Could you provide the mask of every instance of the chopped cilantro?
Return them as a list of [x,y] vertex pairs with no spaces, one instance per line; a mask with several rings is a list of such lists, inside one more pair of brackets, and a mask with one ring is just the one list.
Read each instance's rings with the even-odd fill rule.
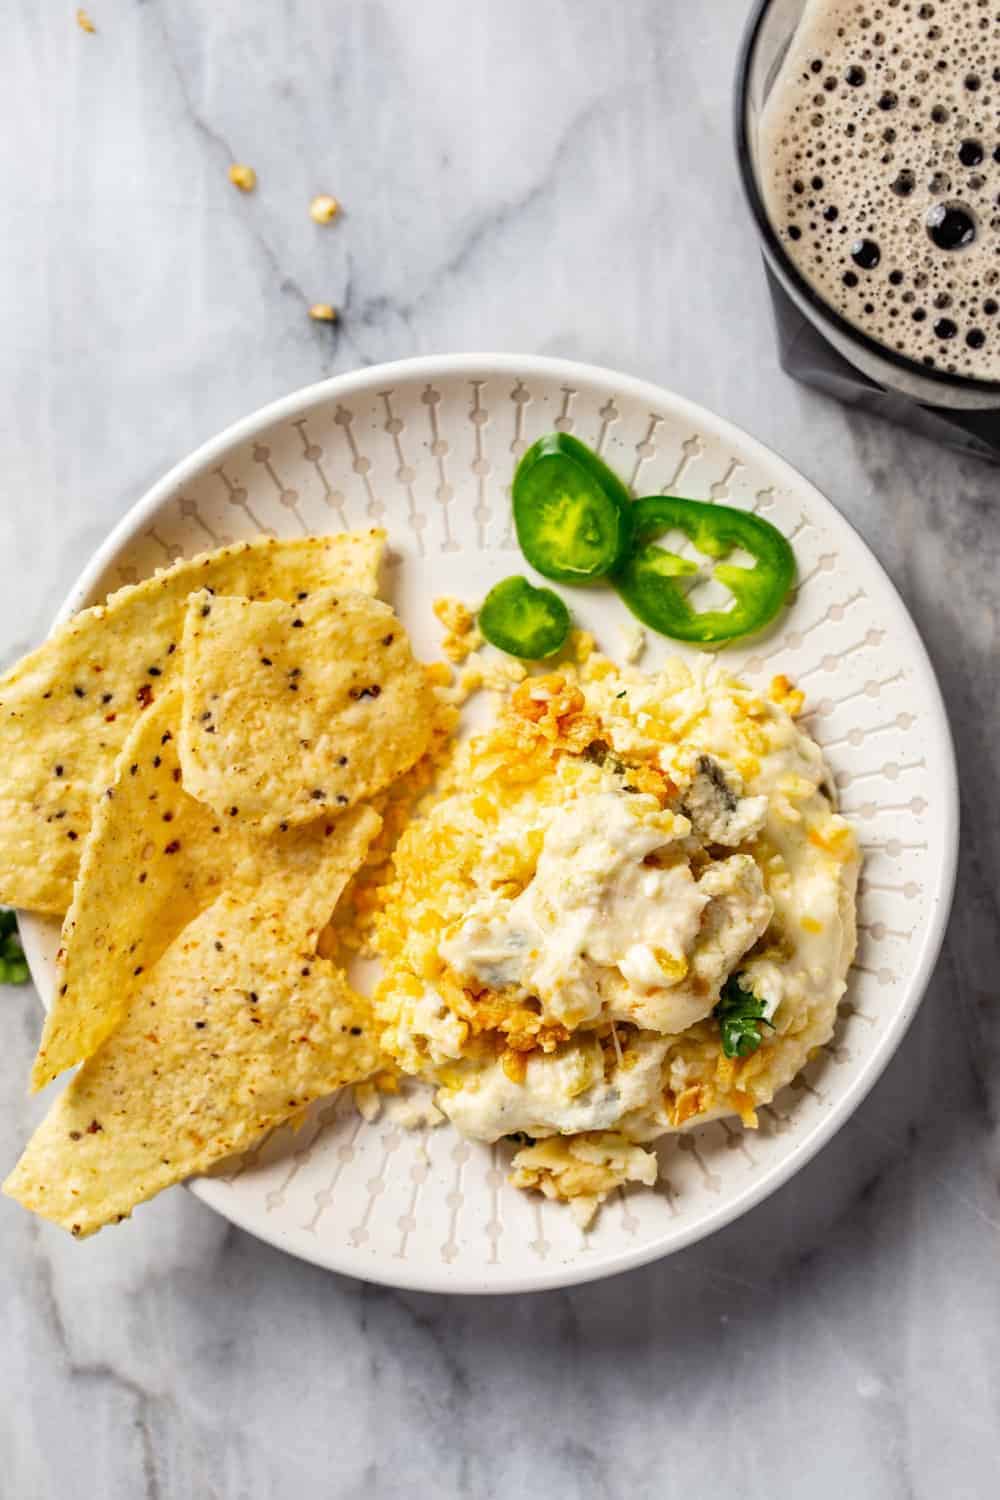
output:
[[626,697],[627,690],[623,690],[616,694],[616,699],[620,699]]
[[774,1027],[764,1016],[765,1002],[741,987],[739,976],[734,974],[726,981],[712,1015],[719,1021],[724,1055],[731,1058],[748,1056],[757,1050],[762,1040],[760,1025]]
[[28,981],[29,972],[18,935],[14,911],[0,908],[0,984],[22,984]]

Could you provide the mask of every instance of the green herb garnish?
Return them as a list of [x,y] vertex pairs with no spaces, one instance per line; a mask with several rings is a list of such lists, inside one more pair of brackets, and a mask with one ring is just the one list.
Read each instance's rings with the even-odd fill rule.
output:
[[731,1058],[746,1057],[756,1051],[762,1040],[760,1025],[773,1029],[773,1023],[764,1016],[765,1002],[743,988],[738,975],[731,975],[721,990],[720,999],[712,1013],[719,1022],[724,1055]]
[[0,909],[0,984],[23,984],[29,979],[29,970],[18,935],[15,915],[13,911],[6,909]]

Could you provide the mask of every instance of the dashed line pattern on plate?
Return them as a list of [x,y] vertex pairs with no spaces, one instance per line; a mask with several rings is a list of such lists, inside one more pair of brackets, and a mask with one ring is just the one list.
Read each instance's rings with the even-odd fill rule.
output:
[[298,432],[302,445],[304,459],[311,466],[320,482],[326,505],[336,513],[337,519],[342,529],[349,530],[349,524],[344,507],[345,498],[342,492],[331,485],[323,463],[324,455],[323,447],[311,441],[307,429],[307,418],[295,420],[292,425]]
[[488,499],[487,483],[492,471],[492,466],[485,454],[483,429],[489,420],[489,414],[482,402],[482,394],[486,381],[472,381],[473,404],[468,417],[474,428],[474,455],[471,467],[476,480],[476,502],[474,513],[477,528],[476,541],[480,552],[486,546],[486,528],[492,514]]

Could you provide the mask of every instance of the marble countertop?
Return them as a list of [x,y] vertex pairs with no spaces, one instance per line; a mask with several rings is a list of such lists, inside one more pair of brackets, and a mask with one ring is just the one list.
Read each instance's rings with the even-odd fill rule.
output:
[[[730,146],[730,80],[747,1],[595,0],[339,0],[91,0],[95,36],[74,25],[74,5],[14,0],[5,13],[4,233],[0,282],[4,481],[0,600],[0,662],[36,643],[84,560],[132,501],[192,446],[255,406],[321,376],[379,360],[447,350],[532,350],[604,363],[663,383],[741,423],[817,481],[866,537],[906,597],[938,668],[957,736],[963,791],[963,857],[951,932],[929,995],[894,1063],[850,1123],[804,1172],[740,1223],[667,1261],[595,1286],[506,1301],[431,1297],[376,1289],[299,1264],[230,1227],[180,1189],[163,1196],[128,1225],[80,1245],[0,1201],[0,1496],[186,1497],[607,1496],[876,1497],[969,1500],[995,1493],[1000,1416],[1000,1151],[1000,1019],[998,606],[1000,471],[953,455],[793,384],[778,368],[766,292]],[[40,1109],[23,1092],[41,1013],[31,988],[2,993],[0,1165],[6,1171]],[[304,210],[320,190],[343,199],[343,222],[320,233]],[[255,165],[259,192],[244,198],[225,180],[231,159]],[[317,300],[341,307],[339,326],[310,322],[305,309]]]

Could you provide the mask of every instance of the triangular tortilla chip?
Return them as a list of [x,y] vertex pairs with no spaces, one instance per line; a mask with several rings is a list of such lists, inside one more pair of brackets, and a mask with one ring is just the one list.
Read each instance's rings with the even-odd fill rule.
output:
[[137,1203],[249,1146],[269,1129],[299,1114],[310,1101],[372,1074],[380,1058],[367,1002],[352,992],[342,972],[314,954],[287,925],[278,902],[245,902],[225,894],[194,920],[165,953],[134,998],[129,1016],[70,1082],[32,1138],[3,1189],[23,1205],[82,1237],[129,1215]]
[[265,830],[304,823],[334,813],[376,793],[410,768],[426,751],[432,733],[433,701],[424,668],[412,656],[406,632],[388,605],[357,592],[327,587],[294,604],[192,594],[183,637],[183,710],[179,750],[185,787],[222,817],[254,824]]
[[190,592],[204,587],[261,599],[295,599],[327,584],[374,592],[385,533],[369,532],[283,541],[261,537],[185,561],[110,596],[106,604],[86,610],[58,628],[44,644],[0,678],[0,903],[60,915],[68,909],[79,859],[96,800],[110,781],[114,762],[137,716],[161,693],[177,673],[186,602]]
[[127,1012],[151,967],[189,921],[224,891],[283,902],[291,925],[302,939],[316,935],[330,917],[343,884],[360,865],[382,821],[369,807],[359,807],[344,817],[269,837],[253,833],[191,798],[182,787],[175,734],[180,708],[180,687],[172,687],[140,718],[116,763],[114,780],[98,803],[62,936],[55,994],[32,1072],[32,1088],[44,1087],[61,1072],[93,1054]]

